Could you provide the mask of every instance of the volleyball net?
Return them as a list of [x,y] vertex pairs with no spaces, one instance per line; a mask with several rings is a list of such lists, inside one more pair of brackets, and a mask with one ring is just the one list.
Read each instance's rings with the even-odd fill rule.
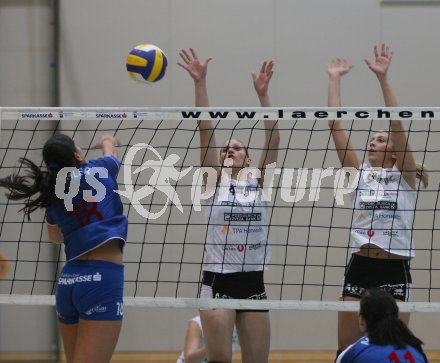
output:
[[[101,151],[92,148],[102,134],[113,134],[119,141],[118,151],[122,164],[118,178],[119,190],[129,222],[127,243],[124,251],[125,273],[125,304],[130,306],[195,307],[220,307],[241,309],[356,310],[357,304],[338,301],[346,264],[350,257],[350,228],[353,212],[344,177],[327,123],[333,119],[341,119],[358,154],[365,162],[369,139],[377,130],[389,130],[389,119],[403,120],[416,159],[426,165],[429,171],[429,187],[419,187],[412,230],[416,257],[410,261],[412,276],[412,302],[402,304],[402,311],[440,311],[440,220],[439,209],[440,161],[440,108],[239,108],[124,108],[1,108],[0,177],[23,171],[18,158],[25,157],[42,166],[42,149],[45,141],[55,133],[70,135],[83,150],[87,159],[99,158]],[[268,216],[268,243],[271,249],[271,256],[265,276],[268,301],[198,299],[207,229],[202,205],[206,195],[201,184],[200,146],[197,120],[212,120],[219,149],[224,140],[237,139],[247,146],[255,166],[263,146],[265,120],[276,120],[281,134],[278,159],[272,170],[273,180],[269,187]],[[0,191],[0,249],[12,264],[9,273],[0,283],[0,304],[53,304],[58,273],[65,262],[62,247],[49,243],[43,210],[34,212],[29,221],[20,210],[24,204],[7,200],[4,189]],[[248,231],[229,222],[224,225],[229,233],[246,235]],[[386,210],[377,214],[377,219],[386,214]]]

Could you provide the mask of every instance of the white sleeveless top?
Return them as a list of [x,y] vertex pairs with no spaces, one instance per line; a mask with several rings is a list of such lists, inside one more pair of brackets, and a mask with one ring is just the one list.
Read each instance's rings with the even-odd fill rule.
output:
[[354,210],[351,228],[352,253],[358,252],[361,246],[370,243],[376,245],[390,253],[406,257],[415,257],[412,234],[414,211],[417,195],[417,191],[413,189],[407,184],[399,170],[395,167],[388,169],[372,168],[363,163],[357,175],[358,187],[351,195]]
[[[203,331],[202,328],[200,316],[199,315],[191,319],[197,323],[201,331],[201,337],[199,343],[198,348],[202,348],[205,344]],[[238,346],[239,346],[238,342],[238,338],[236,329],[235,326],[233,331],[232,338],[232,352],[234,352],[238,351]],[[184,353],[182,350],[181,354],[177,360],[176,363],[183,363],[185,362],[184,357]],[[207,359],[206,358],[201,361],[201,363],[207,363]]]
[[222,178],[220,185],[216,189],[215,195],[204,201],[205,220],[207,225],[207,232],[204,256],[203,270],[219,273],[228,273],[266,270],[270,259],[270,247],[267,243],[267,203],[261,199],[262,192],[257,179],[249,178],[245,181],[239,181],[232,179]]

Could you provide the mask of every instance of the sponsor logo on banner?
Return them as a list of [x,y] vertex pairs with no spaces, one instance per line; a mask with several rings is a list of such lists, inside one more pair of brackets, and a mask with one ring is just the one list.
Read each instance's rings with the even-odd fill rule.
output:
[[96,118],[99,119],[114,119],[127,118],[127,114],[125,113],[116,113],[110,112],[98,113],[97,111],[96,116]]
[[133,118],[136,119],[140,118],[155,119],[160,120],[164,118],[164,116],[162,112],[152,112],[138,111],[134,111],[133,114]]
[[48,113],[30,112],[26,112],[24,113],[20,113],[19,116],[20,119],[51,119],[53,118],[53,114],[52,113]]

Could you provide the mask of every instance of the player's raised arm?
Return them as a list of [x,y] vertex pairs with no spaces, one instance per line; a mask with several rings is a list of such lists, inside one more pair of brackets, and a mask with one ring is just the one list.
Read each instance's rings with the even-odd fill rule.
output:
[[[332,120],[328,123],[337,152],[338,157],[341,163],[342,167],[352,167],[359,168],[361,164],[361,161],[353,148],[347,132],[343,126],[341,121],[337,120]],[[352,67],[345,59],[336,58],[330,62],[327,67],[327,71],[329,79],[328,88],[328,107],[341,107],[341,101],[340,90],[342,77],[349,72]]]
[[[195,96],[195,107],[209,107],[209,101],[206,80],[208,65],[212,58],[208,58],[203,62],[200,61],[196,52],[192,47],[188,50],[182,49],[179,53],[183,62],[178,62],[177,64],[188,72],[194,82]],[[200,147],[201,145],[200,161],[202,166],[214,167],[219,171],[220,168],[213,125],[211,121],[198,121],[198,125],[200,132]]]
[[118,155],[117,150],[116,148],[119,144],[118,140],[112,135],[104,135],[99,138],[98,142],[95,146],[94,148],[98,148],[102,149],[103,156],[104,155],[112,155],[116,157],[117,159]]
[[[266,166],[277,161],[280,139],[280,135],[277,121],[271,120],[264,120],[265,134],[265,139],[258,166],[261,172],[262,180],[264,182],[264,173]],[[271,61],[264,61],[258,74],[254,72],[252,74],[253,84],[261,105],[263,107],[271,107],[270,98],[268,92],[269,85],[273,74],[274,61],[270,60]]]
[[[410,145],[407,138],[407,134],[401,120],[390,120],[390,141],[396,156],[395,166],[400,170],[405,181],[415,190],[416,185],[416,162]],[[393,54],[388,45],[382,43],[380,47],[374,45],[374,54],[375,58],[374,63],[365,58],[365,62],[378,79],[383,95],[386,107],[398,107],[397,98],[389,80],[388,73]]]

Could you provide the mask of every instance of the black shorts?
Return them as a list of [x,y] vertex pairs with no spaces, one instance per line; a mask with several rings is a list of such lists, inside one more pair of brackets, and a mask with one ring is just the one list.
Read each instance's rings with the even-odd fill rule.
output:
[[[223,274],[224,273],[216,273],[208,271],[204,271],[203,274],[201,298],[230,299],[267,300],[267,295],[265,289],[264,282],[263,271],[240,272]],[[266,312],[269,310],[236,310],[239,311],[253,311]]]
[[347,267],[346,268],[344,282],[342,292],[342,296],[348,296],[361,298],[366,289],[377,288],[390,292],[395,299],[408,302],[410,298],[410,289],[412,281],[408,260],[400,259],[377,259],[353,254]]

